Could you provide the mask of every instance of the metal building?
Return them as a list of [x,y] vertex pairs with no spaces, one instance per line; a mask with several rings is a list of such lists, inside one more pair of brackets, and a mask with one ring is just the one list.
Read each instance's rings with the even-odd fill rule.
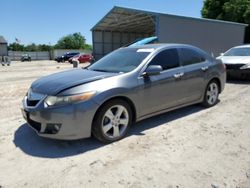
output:
[[212,53],[216,56],[228,49],[234,46],[244,44],[244,39],[246,24],[215,20],[188,17],[165,14],[120,7],[114,7],[91,29],[92,33],[93,53],[96,59],[98,59],[110,52],[135,40],[139,38],[142,38],[150,36],[157,36],[160,43],[182,43],[194,45],[203,49],[210,53]]
[[7,41],[2,37],[4,36],[0,36],[0,56],[7,56],[8,54],[7,45]]

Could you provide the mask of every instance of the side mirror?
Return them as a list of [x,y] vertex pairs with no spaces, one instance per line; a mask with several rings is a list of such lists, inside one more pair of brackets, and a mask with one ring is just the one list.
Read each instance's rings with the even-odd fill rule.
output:
[[220,56],[223,56],[224,54],[225,53],[220,53]]
[[163,70],[162,67],[163,66],[157,65],[152,65],[148,66],[144,73],[142,75],[145,77],[156,75],[159,75],[162,70]]

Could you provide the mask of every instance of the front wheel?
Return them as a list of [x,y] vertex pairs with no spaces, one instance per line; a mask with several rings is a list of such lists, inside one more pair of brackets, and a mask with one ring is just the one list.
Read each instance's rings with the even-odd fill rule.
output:
[[122,139],[127,133],[132,122],[132,114],[130,106],[124,101],[122,100],[116,99],[104,104],[101,108],[97,113],[94,120],[92,127],[92,132],[95,137],[102,142],[106,143],[110,143]]
[[211,107],[215,105],[218,101],[219,91],[219,86],[217,81],[213,80],[212,81],[211,80],[207,86],[204,97],[202,105],[206,107]]

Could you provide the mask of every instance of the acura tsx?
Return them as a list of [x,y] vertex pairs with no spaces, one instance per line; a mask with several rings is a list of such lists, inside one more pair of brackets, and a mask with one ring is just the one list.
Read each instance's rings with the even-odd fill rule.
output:
[[109,143],[123,138],[126,134],[133,123],[158,114],[175,109],[193,104],[200,103],[207,107],[214,106],[218,101],[219,94],[224,88],[226,77],[225,67],[220,60],[216,60],[205,52],[194,46],[178,44],[152,44],[143,46],[134,46],[121,48],[112,52],[88,67],[69,70],[43,77],[33,82],[31,86],[23,100],[22,113],[28,124],[32,128],[36,131],[38,135],[49,138],[69,140],[89,137],[92,135],[102,142]]

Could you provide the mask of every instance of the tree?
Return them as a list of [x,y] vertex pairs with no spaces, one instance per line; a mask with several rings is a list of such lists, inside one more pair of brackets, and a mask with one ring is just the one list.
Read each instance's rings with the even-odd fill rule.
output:
[[10,44],[9,43],[8,50],[13,51],[24,51],[24,47],[25,49],[24,45],[22,45],[18,43],[15,42]]
[[57,43],[55,46],[48,45],[44,44],[38,44],[32,43],[26,46],[15,42],[10,44],[9,43],[8,50],[15,51],[50,51],[54,49],[54,48],[63,49],[79,49],[92,50],[92,46],[88,44],[85,43],[85,37],[80,34],[82,33],[73,33],[75,34],[70,34],[61,38]]
[[38,47],[35,43],[31,43],[33,44],[30,44],[25,47],[25,51],[29,51],[33,52],[38,51]]
[[92,45],[86,44],[85,44],[84,48],[85,50],[89,50],[92,51]]
[[37,47],[39,52],[40,51],[51,51],[53,48],[53,46],[48,45],[44,44],[39,44]]
[[[204,3],[201,13],[203,18],[216,19],[236,22],[249,24],[250,26],[250,0],[205,0]],[[248,26],[246,30],[245,41],[246,42],[250,42],[250,27]]]
[[55,48],[64,49],[85,49],[86,46],[85,41],[86,41],[84,36],[79,33],[73,33],[75,34],[70,34],[61,38],[57,43],[55,46]]

